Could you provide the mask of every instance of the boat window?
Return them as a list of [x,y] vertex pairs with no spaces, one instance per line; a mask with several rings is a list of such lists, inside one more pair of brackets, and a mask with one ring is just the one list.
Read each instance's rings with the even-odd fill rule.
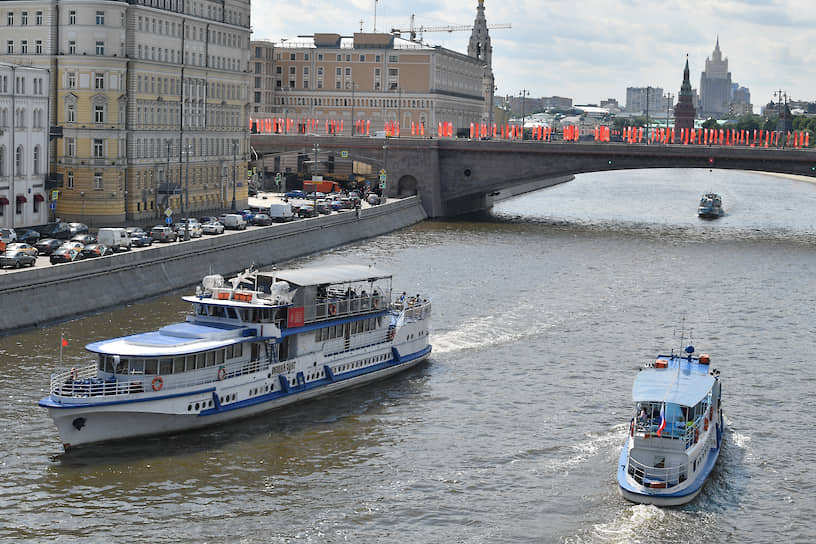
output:
[[206,366],[210,367],[214,365],[215,363],[215,353],[214,351],[210,351],[206,353]]
[[125,358],[120,358],[119,362],[116,368],[116,373],[119,374],[127,374],[129,370],[129,360]]
[[207,305],[196,305],[196,313],[200,315],[207,315]]
[[243,344],[238,344],[234,345],[233,353],[233,357],[238,357],[242,356],[243,346]]
[[150,375],[154,375],[157,373],[158,361],[157,359],[145,359],[144,362],[144,373]]
[[215,351],[215,364],[220,365],[218,364],[223,364],[225,359],[225,353],[223,349],[222,349]]
[[233,347],[232,345],[225,347],[225,354],[227,359],[231,359],[233,356]]
[[184,361],[185,361],[184,357],[175,357],[173,360],[173,373],[180,373],[184,372]]
[[187,355],[185,359],[186,360],[185,365],[185,371],[190,371],[195,369],[195,356],[193,355]]
[[196,361],[195,368],[199,369],[200,368],[204,368],[205,366],[205,354],[203,353],[199,353],[195,355]]
[[237,319],[237,315],[235,309],[230,307],[226,308],[226,316],[231,319]]
[[144,374],[144,360],[140,359],[131,359],[129,363],[130,374]]
[[159,374],[168,374],[172,373],[173,359],[169,358],[164,358],[160,360],[159,369]]

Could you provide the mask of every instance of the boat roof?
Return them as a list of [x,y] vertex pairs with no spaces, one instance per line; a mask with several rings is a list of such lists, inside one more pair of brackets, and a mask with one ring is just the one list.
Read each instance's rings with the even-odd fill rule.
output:
[[373,281],[385,278],[390,278],[391,274],[367,265],[338,265],[285,270],[274,273],[263,271],[262,275],[271,277],[274,275],[278,281],[285,281],[297,286],[307,286],[346,283],[358,281]]
[[154,331],[100,341],[86,345],[87,350],[98,354],[129,356],[150,357],[172,356],[219,348],[236,343],[244,337],[245,326],[241,325],[217,324],[200,324],[184,322],[166,326]]
[[714,384],[715,378],[709,374],[709,366],[701,364],[694,359],[675,357],[661,357],[668,361],[668,368],[644,368],[636,377],[632,392],[633,402],[663,402],[677,404],[690,407],[695,405],[708,395]]

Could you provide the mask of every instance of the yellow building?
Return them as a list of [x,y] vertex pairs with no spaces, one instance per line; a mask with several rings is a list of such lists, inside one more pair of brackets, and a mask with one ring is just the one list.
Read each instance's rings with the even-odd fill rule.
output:
[[98,225],[162,218],[167,206],[177,213],[184,209],[191,214],[228,208],[245,206],[247,198],[246,167],[249,152],[247,123],[249,36],[249,2],[244,0],[209,1],[151,0],[34,0],[4,2],[0,9],[0,34],[6,42],[0,53],[1,61],[47,67],[52,75],[50,125],[62,127],[62,136],[52,139],[52,183],[62,185],[56,214],[64,220],[79,220]]

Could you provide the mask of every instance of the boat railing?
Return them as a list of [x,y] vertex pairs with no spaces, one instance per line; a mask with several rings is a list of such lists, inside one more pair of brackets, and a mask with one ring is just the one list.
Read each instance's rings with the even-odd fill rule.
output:
[[643,438],[657,438],[673,440],[682,440],[686,449],[695,445],[699,439],[699,434],[703,426],[703,415],[692,421],[685,421],[672,423],[668,423],[658,436],[659,420],[653,419],[645,421],[636,417],[636,423],[635,432]]
[[340,297],[329,296],[324,298],[320,298],[316,300],[314,321],[321,321],[335,318],[341,316],[351,316],[359,314],[369,313],[373,311],[385,309],[387,301],[383,295],[379,293],[369,295],[351,295]]
[[685,481],[688,476],[688,464],[686,463],[672,467],[653,466],[647,465],[638,461],[630,456],[628,460],[627,472],[638,483],[646,487],[655,488],[671,488]]
[[104,378],[98,376],[96,362],[62,371],[52,374],[49,393],[54,397],[69,398],[111,397],[158,391],[165,392],[169,390],[180,389],[198,385],[210,384],[226,379],[254,373],[259,371],[272,369],[276,373],[288,372],[292,363],[272,360],[256,360],[236,362],[207,367],[189,372],[190,376],[141,374],[119,374]]

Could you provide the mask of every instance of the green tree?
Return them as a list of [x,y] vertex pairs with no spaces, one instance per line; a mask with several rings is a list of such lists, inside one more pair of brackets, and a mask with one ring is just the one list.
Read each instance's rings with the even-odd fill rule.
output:
[[708,119],[702,123],[702,128],[711,129],[717,129],[721,128],[719,124],[716,119],[710,118]]

